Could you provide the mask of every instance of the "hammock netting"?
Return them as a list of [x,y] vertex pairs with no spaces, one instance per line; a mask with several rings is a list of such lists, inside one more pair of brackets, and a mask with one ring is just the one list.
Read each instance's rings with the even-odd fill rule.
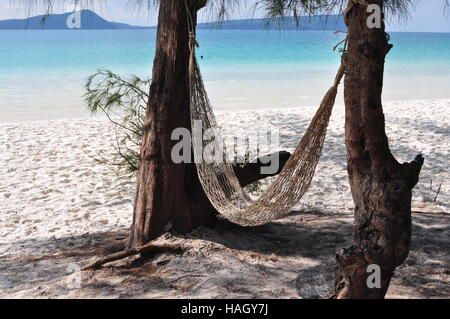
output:
[[196,122],[201,121],[203,133],[207,130],[214,130],[215,136],[213,140],[206,140],[202,138],[203,134],[194,134],[192,139],[194,155],[199,178],[205,192],[214,208],[224,217],[233,223],[243,226],[258,226],[287,216],[294,206],[298,204],[310,186],[321,155],[339,84],[344,74],[344,68],[342,64],[333,85],[325,95],[319,108],[302,139],[280,173],[257,200],[252,200],[240,184],[231,164],[227,161],[205,161],[202,155],[205,147],[211,148],[212,143],[216,150],[224,150],[223,139],[217,127],[217,122],[205,89],[198,62],[195,56],[195,50],[191,48],[191,56],[189,70],[190,75],[191,123],[193,129]]

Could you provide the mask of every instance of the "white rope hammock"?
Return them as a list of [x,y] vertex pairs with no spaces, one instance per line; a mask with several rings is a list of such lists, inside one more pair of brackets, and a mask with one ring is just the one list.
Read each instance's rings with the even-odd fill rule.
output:
[[193,134],[192,143],[199,179],[208,198],[213,206],[223,217],[236,224],[243,226],[258,226],[287,216],[293,207],[298,204],[310,185],[320,158],[327,132],[329,122],[336,99],[338,87],[345,73],[344,63],[341,64],[333,85],[325,95],[306,132],[297,147],[280,173],[257,200],[252,200],[240,184],[231,164],[226,163],[206,163],[202,157],[203,151],[207,145],[217,150],[224,150],[223,139],[220,135],[212,108],[205,89],[198,62],[195,55],[196,43],[192,18],[188,15],[190,42],[190,63],[189,68],[191,120],[193,130],[197,121],[201,121],[203,133],[207,130],[214,129],[216,134],[213,140],[206,141],[202,138],[203,134]]
[[214,149],[223,149],[223,145],[218,145],[223,140],[217,127],[216,120],[209,101],[200,72],[198,63],[193,52],[191,59],[190,71],[191,121],[192,128],[197,120],[202,122],[202,130],[215,129],[216,135],[212,141],[205,141],[200,134],[193,134],[193,149],[199,178],[205,192],[214,208],[224,217],[234,223],[244,226],[257,226],[285,217],[289,212],[300,200],[309,188],[320,158],[325,139],[330,118],[335,101],[338,86],[344,74],[344,68],[341,66],[333,86],[326,94],[317,112],[302,139],[283,169],[260,198],[253,202],[241,186],[231,164],[225,163],[206,163],[201,156],[205,147],[215,142]]

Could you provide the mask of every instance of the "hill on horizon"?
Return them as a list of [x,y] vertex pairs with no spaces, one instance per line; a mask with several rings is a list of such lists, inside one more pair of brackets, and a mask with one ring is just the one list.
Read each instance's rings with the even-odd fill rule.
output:
[[[66,30],[72,29],[67,24],[68,19],[74,13],[65,13],[61,14],[55,14],[34,16],[26,19],[22,19],[0,20],[0,30]],[[98,29],[144,29],[149,27],[144,27],[134,26],[122,23],[112,22],[106,20],[96,13],[90,10],[80,10],[80,29],[91,29],[89,30]]]
[[268,19],[268,18],[249,19],[233,20],[218,22],[199,23],[197,29],[228,29],[251,30],[289,30],[312,31],[327,31],[346,30],[347,28],[342,15],[317,15],[315,16],[302,16],[297,18],[293,17],[284,17]]
[[[198,23],[198,29],[250,30],[289,30],[312,31],[325,31],[346,30],[346,26],[341,15],[317,15],[319,16],[301,17],[298,19],[291,17],[275,18],[270,20],[266,18],[234,20],[230,20],[221,22]],[[0,20],[0,30],[69,30],[67,22],[72,13],[59,14],[41,15],[23,19]],[[90,10],[80,10],[80,29],[94,30],[97,29],[120,30],[129,29],[152,29],[156,27],[135,26],[123,23],[108,21],[96,13]]]

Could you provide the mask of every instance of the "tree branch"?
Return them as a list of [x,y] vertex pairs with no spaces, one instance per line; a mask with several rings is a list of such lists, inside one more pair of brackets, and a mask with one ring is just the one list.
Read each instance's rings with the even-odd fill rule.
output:
[[[289,152],[283,151],[275,153],[260,158],[254,163],[248,163],[243,166],[235,165],[234,170],[242,187],[244,187],[258,181],[269,177],[278,175],[282,170],[289,159],[291,155]],[[279,160],[279,167],[277,171],[273,174],[268,175],[266,174],[261,174],[261,168],[268,166],[268,160],[278,156]]]

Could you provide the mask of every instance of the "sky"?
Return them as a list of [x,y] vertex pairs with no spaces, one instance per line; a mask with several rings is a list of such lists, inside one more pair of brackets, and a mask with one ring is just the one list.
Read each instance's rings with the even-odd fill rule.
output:
[[[409,19],[405,21],[394,21],[388,22],[388,31],[394,31],[423,32],[450,32],[450,12],[444,12],[443,7],[443,0],[417,0],[416,4],[410,13]],[[106,6],[92,8],[107,20],[126,23],[136,25],[156,25],[156,13],[138,12],[132,8],[127,4],[128,0],[108,0]],[[22,18],[27,16],[28,12],[23,6],[24,1],[12,0],[0,0],[0,20],[7,19]],[[228,18],[235,19],[258,17],[264,17],[264,12],[255,12],[251,3],[256,0],[249,0],[247,6],[241,6],[232,13]],[[209,10],[202,10],[200,21],[209,21],[213,20],[213,11],[210,7]],[[54,12],[64,12],[71,10],[64,5],[54,7]],[[43,12],[37,8],[31,14],[36,15]]]

